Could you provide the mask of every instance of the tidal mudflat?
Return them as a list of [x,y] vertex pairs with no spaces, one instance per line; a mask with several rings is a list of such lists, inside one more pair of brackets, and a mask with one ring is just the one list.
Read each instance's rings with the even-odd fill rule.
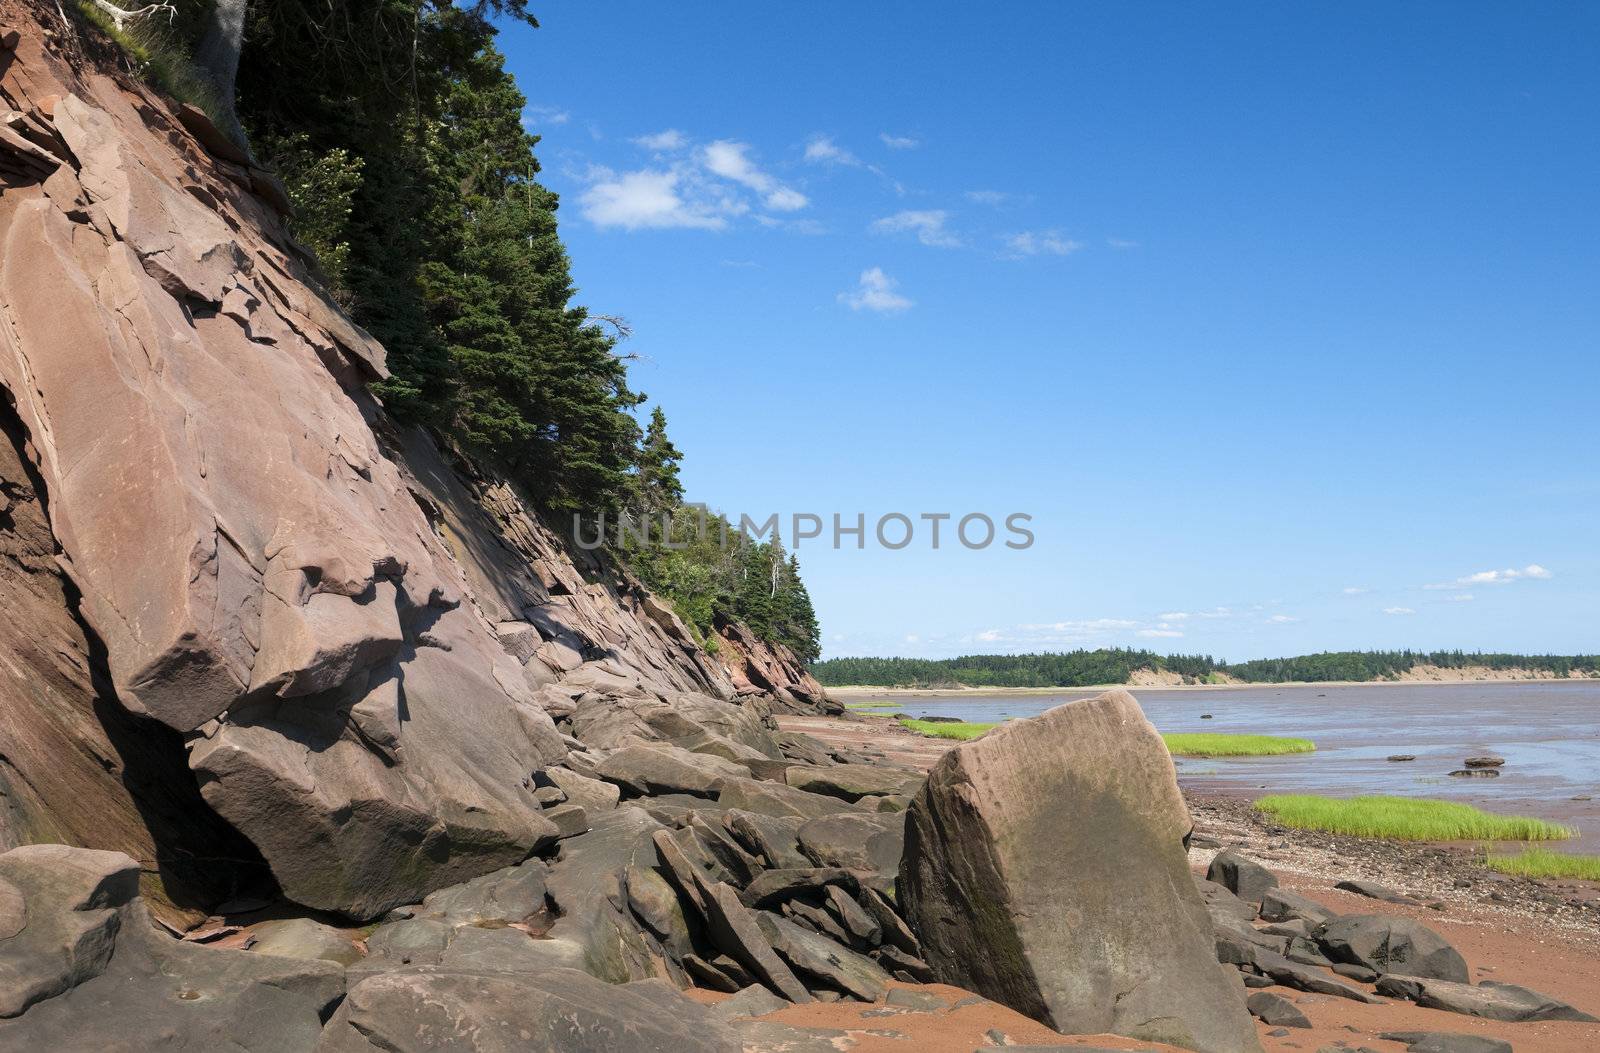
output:
[[[1556,851],[1600,852],[1600,682],[1556,681],[1263,686],[1205,690],[1130,688],[1153,723],[1164,733],[1261,734],[1307,738],[1316,743],[1316,752],[1273,756],[1177,759],[1180,780],[1187,786],[1245,793],[1389,794],[1465,802],[1494,812],[1535,816],[1576,828],[1581,837],[1551,845]],[[1068,689],[1056,694],[980,694],[952,697],[893,696],[893,712],[987,722],[1034,715],[1062,702],[1096,693],[1093,689]],[[1452,777],[1467,758],[1483,754],[1505,759],[1496,776]],[[1415,760],[1391,761],[1388,757],[1408,755]]]

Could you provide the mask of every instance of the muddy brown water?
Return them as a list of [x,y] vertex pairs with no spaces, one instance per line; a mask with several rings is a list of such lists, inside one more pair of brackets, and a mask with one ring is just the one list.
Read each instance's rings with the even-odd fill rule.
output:
[[[1317,743],[1316,753],[1267,757],[1216,759],[1178,758],[1180,780],[1196,788],[1256,792],[1299,792],[1349,796],[1372,793],[1456,800],[1502,814],[1526,814],[1563,823],[1579,830],[1580,839],[1550,844],[1559,850],[1600,853],[1600,681],[1531,681],[1355,685],[1305,685],[1197,690],[1132,689],[1151,721],[1163,732],[1253,733],[1307,738]],[[897,697],[896,708],[913,716],[946,715],[974,722],[1029,716],[1094,691],[1065,690],[1055,695],[940,697]],[[1451,778],[1468,756],[1491,754],[1506,759],[1498,778]],[[1385,759],[1391,754],[1414,754],[1415,761],[1395,763]]]

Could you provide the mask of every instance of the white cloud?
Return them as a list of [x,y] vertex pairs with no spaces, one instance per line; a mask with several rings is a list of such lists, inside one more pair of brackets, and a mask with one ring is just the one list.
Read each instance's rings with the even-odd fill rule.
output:
[[850,151],[837,145],[830,137],[818,135],[809,141],[804,154],[804,159],[808,162],[826,164],[838,164],[857,167],[861,162]]
[[738,211],[736,206],[704,200],[692,200],[684,195],[685,173],[678,169],[654,170],[649,169],[618,174],[602,168],[595,173],[595,181],[578,199],[584,217],[599,227],[619,227],[627,230],[672,228],[723,229],[727,224],[726,213]]
[[916,644],[920,642],[920,636],[916,634],[905,634],[904,641],[909,644]]
[[994,642],[1003,638],[1002,633],[998,630],[991,629],[980,632],[976,634],[976,640],[983,642]]
[[1510,568],[1483,571],[1464,576],[1448,582],[1425,585],[1424,589],[1437,590],[1455,589],[1464,586],[1487,585],[1504,585],[1520,580],[1548,580],[1554,576],[1549,570],[1538,564],[1530,564],[1520,569]]
[[539,125],[557,126],[567,124],[571,117],[570,113],[555,107],[531,105],[525,108],[523,122],[529,128]]
[[886,132],[882,132],[878,136],[887,148],[898,150],[913,149],[920,145],[920,141],[914,137],[892,135]]
[[808,203],[806,196],[790,188],[780,187],[767,195],[766,201],[767,207],[776,211],[794,211],[804,208]]
[[1181,638],[1185,635],[1183,631],[1173,629],[1157,628],[1139,630],[1137,635],[1144,638]]
[[1234,613],[1231,608],[1219,606],[1206,611],[1198,612],[1198,616],[1202,618],[1213,619],[1223,619],[1233,617]]
[[1106,244],[1111,248],[1119,250],[1129,250],[1138,248],[1140,243],[1136,241],[1122,238],[1112,237],[1106,238]]
[[1449,602],[1472,602],[1474,599],[1474,595],[1470,593],[1464,593],[1453,595],[1447,598]]
[[1372,590],[1368,587],[1364,586],[1353,586],[1346,587],[1342,590],[1345,595],[1359,595],[1366,594]]
[[1042,231],[1026,231],[1004,237],[1004,241],[1011,255],[1018,257],[1042,255],[1068,255],[1082,248],[1082,243],[1066,238],[1059,230],[1046,230]]
[[749,145],[732,140],[718,140],[707,145],[701,152],[701,160],[707,170],[721,177],[742,185],[764,196],[766,206],[776,211],[792,211],[805,207],[809,202],[803,194],[784,186],[754,163],[749,156]]
[[993,190],[973,190],[966,192],[964,196],[972,202],[993,207],[997,207],[1007,202],[1011,197],[1009,193]]
[[1158,618],[1162,621],[1180,621],[1188,619],[1191,615],[1187,612],[1169,612],[1158,615]]
[[869,226],[874,233],[914,233],[918,241],[923,245],[939,247],[958,247],[961,243],[960,238],[945,227],[950,214],[944,210],[905,210],[876,220]]
[[914,301],[896,292],[898,282],[889,276],[880,267],[873,267],[861,272],[857,290],[839,293],[838,300],[854,310],[870,310],[882,313],[891,313],[905,310],[913,306]]
[[634,138],[632,142],[645,149],[657,152],[669,152],[682,149],[688,142],[687,137],[680,131],[676,129],[667,129],[659,132]]
[[1275,614],[1266,619],[1269,623],[1284,624],[1299,622],[1299,618],[1282,614]]
[[1392,607],[1384,608],[1382,612],[1386,615],[1396,616],[1413,615],[1416,613],[1413,609],[1405,607],[1396,606]]

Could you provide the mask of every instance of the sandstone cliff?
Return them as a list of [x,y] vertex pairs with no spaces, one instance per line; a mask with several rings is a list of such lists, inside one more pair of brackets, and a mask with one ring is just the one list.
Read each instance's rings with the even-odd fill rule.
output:
[[536,799],[531,773],[567,754],[549,712],[584,696],[686,693],[807,707],[824,695],[796,662],[731,625],[720,658],[705,654],[667,605],[598,560],[575,560],[510,487],[389,420],[364,385],[385,375],[384,351],[318,289],[310,262],[285,229],[281,188],[227,145],[198,111],[177,107],[44,31],[48,7],[5,1],[0,6],[0,561],[0,846],[52,840],[124,851],[144,862],[154,898],[194,908],[265,872],[296,902],[364,917],[523,858],[558,835]]

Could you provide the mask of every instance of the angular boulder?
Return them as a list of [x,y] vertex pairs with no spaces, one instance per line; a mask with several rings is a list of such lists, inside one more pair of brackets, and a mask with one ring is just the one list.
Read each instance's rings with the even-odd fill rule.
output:
[[1207,879],[1222,885],[1241,899],[1258,905],[1267,891],[1278,887],[1278,879],[1266,867],[1235,852],[1226,850],[1214,857],[1207,871]]
[[1129,693],[1114,691],[1003,725],[981,739],[953,748],[936,764],[908,812],[905,849],[898,886],[899,901],[939,980],[978,992],[1066,1033],[1112,1032],[1213,1053],[1259,1049],[1241,989],[1217,964],[1211,923],[1187,866],[1183,839],[1192,827],[1165,744]]
[[1385,915],[1345,915],[1324,925],[1316,939],[1331,961],[1362,966],[1380,974],[1395,974],[1467,983],[1470,978],[1467,964],[1459,952],[1432,929],[1405,917]]

